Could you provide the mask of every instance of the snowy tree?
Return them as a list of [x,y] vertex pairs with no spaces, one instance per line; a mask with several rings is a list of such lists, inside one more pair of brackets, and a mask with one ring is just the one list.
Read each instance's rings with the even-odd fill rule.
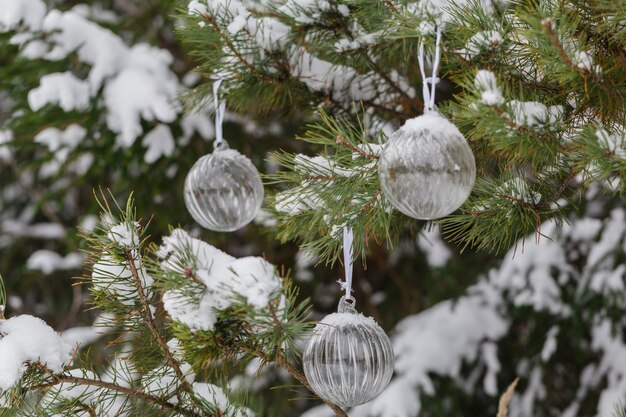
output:
[[[403,417],[438,415],[609,416],[626,400],[626,298],[626,214],[622,195],[626,178],[625,93],[626,9],[617,1],[466,2],[462,1],[184,0],[176,12],[171,1],[45,2],[41,0],[0,0],[0,170],[0,244],[7,289],[0,285],[0,415],[239,415]],[[437,27],[441,32],[441,57],[435,107],[465,135],[477,161],[477,183],[461,209],[437,222],[416,221],[395,211],[380,189],[378,166],[384,142],[407,121],[425,112],[425,80],[420,67],[420,44],[435,50]],[[388,329],[396,356],[394,377],[386,390],[373,401],[346,411],[313,396],[298,360],[313,321],[335,310],[339,292],[337,271],[344,227],[355,230],[355,295],[361,309]],[[232,235],[201,232],[182,205],[182,179],[195,159],[210,151],[214,134],[212,86],[218,79],[228,108],[226,137],[265,173],[269,199],[252,226]],[[85,264],[89,265],[71,303],[54,300],[70,282],[51,283],[45,276],[66,276]],[[124,201],[134,189],[140,217],[131,203],[123,209],[109,207],[112,201]],[[112,196],[99,196],[95,205],[91,188],[110,188]],[[498,398],[517,377],[520,382],[502,398],[505,409],[498,410]],[[438,59],[425,54],[428,73]],[[74,225],[81,226],[81,239],[71,238]],[[71,319],[54,317],[59,306]],[[91,314],[80,313],[84,304],[93,307]],[[59,332],[34,315],[45,317]]]

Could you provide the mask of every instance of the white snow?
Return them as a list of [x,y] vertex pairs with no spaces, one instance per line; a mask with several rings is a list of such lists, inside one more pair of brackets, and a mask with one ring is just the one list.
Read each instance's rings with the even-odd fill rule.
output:
[[548,332],[543,348],[541,352],[541,358],[543,362],[547,362],[551,358],[557,347],[557,337],[559,330],[559,326],[552,326]]
[[317,330],[321,330],[326,328],[329,326],[333,327],[354,326],[367,326],[377,328],[381,328],[372,317],[365,316],[360,313],[333,313],[326,316],[321,320],[318,323],[315,328]]
[[[66,147],[68,151],[75,149],[84,138],[86,134],[86,129],[76,124],[70,124],[63,131],[53,127],[44,129],[37,134],[34,139],[35,142],[46,146],[49,150],[57,155],[59,150]],[[63,158],[56,158],[63,162],[67,158]]]
[[[138,302],[137,285],[129,265],[115,260],[109,255],[104,254],[93,267],[91,283],[95,289],[105,292],[118,299],[122,304],[129,305],[133,305]],[[148,296],[154,281],[142,265],[140,259],[135,259],[134,263],[137,269],[145,295]]]
[[626,132],[623,126],[619,129],[617,129],[613,132],[609,132],[603,129],[596,130],[596,136],[599,144],[602,148],[611,153],[622,160],[626,160]]
[[137,283],[132,271],[130,264],[119,256],[115,256],[114,252],[121,250],[125,251],[129,250],[133,257],[133,266],[137,271],[143,290],[144,295],[148,297],[151,292],[151,287],[154,281],[143,266],[141,257],[137,250],[139,245],[138,224],[123,222],[109,225],[105,219],[105,225],[108,229],[107,237],[115,247],[102,253],[100,258],[92,267],[91,283],[93,287],[114,297],[123,304],[132,305],[138,302]]
[[495,75],[493,72],[486,70],[479,70],[475,76],[474,83],[476,87],[481,93],[481,102],[487,105],[500,105],[504,103],[504,98],[500,89],[497,84]]
[[57,105],[67,112],[75,110],[84,110],[89,107],[90,95],[90,87],[88,82],[79,79],[71,73],[66,72],[62,73],[53,73],[42,76],[40,80],[40,86],[32,90],[28,94],[28,102],[30,107],[33,111],[37,111],[49,104]]
[[533,190],[528,183],[527,180],[521,177],[516,177],[506,181],[498,188],[502,193],[511,197],[529,204],[538,204],[541,200],[541,194]]
[[0,229],[4,233],[12,236],[16,236],[43,239],[58,239],[63,238],[66,234],[65,228],[59,224],[55,223],[46,223],[26,224],[17,220],[9,219],[0,220]]
[[38,30],[40,27],[46,12],[46,6],[42,0],[0,0],[0,32],[5,32],[16,28],[19,24],[23,24],[34,30]]
[[429,266],[433,268],[439,268],[445,266],[453,255],[451,251],[442,239],[439,226],[433,226],[431,227],[422,229],[417,239],[417,245],[425,255]]
[[170,129],[167,125],[159,124],[152,130],[146,134],[142,142],[143,145],[147,147],[147,150],[144,156],[145,163],[151,164],[163,156],[168,157],[174,152],[175,146],[174,138]]
[[27,362],[40,363],[46,366],[54,372],[60,372],[62,368],[72,358],[72,348],[64,343],[56,332],[41,319],[27,315],[20,315],[0,322],[0,373],[0,390],[7,390],[17,383],[25,371]]
[[[51,389],[47,394],[51,401],[57,397],[69,400],[74,400],[79,399],[81,402],[89,404],[92,402],[94,395],[100,389],[97,387],[66,382],[62,382]],[[99,380],[99,377],[93,372],[86,369],[76,368],[64,373],[64,375],[95,380]]]
[[[407,8],[410,13],[423,18],[429,22],[433,16],[438,22],[447,23],[453,20],[453,18],[449,11],[452,6],[459,7],[466,7],[473,3],[469,0],[425,0],[418,2],[413,2],[409,3]],[[493,11],[493,1],[489,0],[480,0],[474,3],[480,6],[487,15],[491,14]],[[432,29],[428,32],[434,32]]]
[[498,314],[493,303],[499,297],[493,289],[483,284],[478,284],[468,291],[469,295],[460,299],[455,303],[449,301],[443,302],[417,315],[405,318],[396,327],[396,332],[393,342],[396,354],[396,372],[415,386],[422,387],[426,393],[433,394],[432,382],[429,376],[430,372],[458,378],[463,360],[472,360],[476,358],[480,346],[487,340],[496,340],[503,336],[508,329],[508,320]]
[[[174,404],[178,404],[178,399],[176,395],[180,384],[179,379],[174,369],[168,365],[164,365],[162,366],[150,371],[144,375],[141,382],[145,392],[165,399]],[[180,367],[187,383],[192,383],[196,377],[190,365],[186,363],[182,363]]]
[[80,268],[84,260],[84,255],[77,252],[73,252],[63,256],[56,252],[50,250],[42,249],[31,254],[26,263],[26,268],[33,270],[40,270],[46,275],[48,275],[55,271],[62,270],[74,270]]
[[136,248],[140,243],[139,239],[138,230],[140,226],[138,223],[132,224],[124,222],[108,226],[107,238],[112,242],[122,247],[131,248]]
[[254,417],[255,414],[249,409],[240,407],[233,407],[231,404],[222,388],[212,384],[204,382],[195,382],[192,386],[195,394],[218,407],[225,417]]
[[312,270],[319,258],[309,251],[303,250],[299,250],[295,256],[295,271],[294,275],[297,280],[302,282],[306,282],[310,281],[314,278],[314,274]]
[[516,100],[512,100],[508,102],[509,109],[512,113],[515,123],[521,126],[534,127],[540,128],[557,123],[561,118],[563,114],[563,106],[558,105],[549,107],[541,103],[531,101],[527,102],[523,102]]
[[502,37],[499,32],[491,30],[492,31],[482,31],[477,33],[470,38],[465,45],[465,47],[459,51],[466,59],[472,59],[485,51],[496,48],[502,43]]
[[0,160],[7,161],[12,158],[12,152],[9,146],[13,138],[13,134],[11,130],[0,129]]
[[[142,68],[128,68],[107,84],[104,94],[104,101],[109,110],[107,114],[107,124],[113,132],[119,133],[118,142],[121,146],[129,147],[142,132],[141,122],[142,118],[149,121],[156,120],[167,123],[173,122],[177,116],[177,108],[172,106],[178,92],[178,85],[175,79],[169,78],[164,78],[157,74]],[[157,70],[162,63],[155,62],[153,67]]]
[[577,50],[572,54],[570,56],[572,61],[578,68],[594,73],[598,75],[602,74],[602,68],[598,65],[594,65],[594,62],[590,52],[581,50]]
[[[174,59],[168,51],[140,43],[130,47],[117,35],[89,19],[90,14],[79,8],[66,11],[51,9],[47,14],[42,2],[25,1],[24,5],[30,3],[43,5],[40,29],[48,33],[50,45],[38,40],[31,41],[33,34],[25,29],[14,36],[11,42],[23,46],[21,53],[26,59],[42,59],[54,61],[63,59],[76,52],[80,62],[91,66],[85,81],[68,72],[48,74],[41,78],[40,86],[30,91],[28,97],[31,108],[36,111],[48,104],[58,105],[65,111],[88,109],[102,88],[106,119],[109,129],[118,134],[118,146],[128,147],[143,133],[142,120],[169,123],[175,121],[181,108],[178,98],[181,88],[176,76],[170,69]],[[8,20],[6,0],[3,0],[0,17],[4,16]],[[33,20],[37,16],[39,8],[33,6]],[[22,10],[13,6],[9,11]],[[13,0],[7,2],[20,3]]]
[[460,135],[458,128],[436,111],[433,111],[408,120],[407,120],[400,130],[405,131],[435,131],[442,136],[451,136]]
[[211,330],[216,320],[215,310],[224,310],[237,301],[236,297],[241,297],[253,307],[263,310],[267,308],[269,302],[277,299],[281,295],[282,281],[275,273],[275,267],[260,257],[246,257],[237,259],[200,240],[192,238],[182,229],[176,229],[164,240],[157,254],[163,259],[162,265],[164,269],[183,274],[189,269],[201,283],[197,283],[199,294],[194,298],[178,290],[168,290],[163,297],[165,309],[173,319],[186,325],[193,330]]
[[592,328],[592,345],[593,349],[602,352],[602,358],[598,366],[597,372],[606,375],[608,385],[602,392],[598,403],[597,414],[599,416],[613,415],[617,404],[623,404],[626,400],[626,369],[624,365],[626,362],[626,346],[624,343],[624,336],[622,332],[614,328],[609,320],[603,320]]

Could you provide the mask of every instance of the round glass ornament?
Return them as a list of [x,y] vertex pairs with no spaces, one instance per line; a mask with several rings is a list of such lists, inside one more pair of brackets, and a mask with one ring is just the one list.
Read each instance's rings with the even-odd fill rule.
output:
[[461,206],[471,193],[476,175],[476,168],[474,156],[467,142],[457,127],[437,112],[429,112],[415,118],[407,120],[405,125],[391,135],[384,147],[379,159],[379,180],[384,194],[394,208],[413,219],[431,220],[441,218],[453,212]]
[[370,401],[379,395],[387,386],[392,376],[394,367],[394,355],[391,343],[384,331],[371,317],[366,317],[356,311],[353,298],[342,297],[339,304],[338,312],[327,316],[317,324],[303,354],[303,366],[306,377],[314,391],[320,398],[343,407],[353,407]]
[[207,229],[216,231],[227,232],[239,229],[251,222],[259,212],[264,196],[264,188],[257,169],[248,158],[237,151],[229,148],[226,142],[216,143],[213,153],[201,157],[193,166],[186,177],[184,189],[185,204],[195,221]]

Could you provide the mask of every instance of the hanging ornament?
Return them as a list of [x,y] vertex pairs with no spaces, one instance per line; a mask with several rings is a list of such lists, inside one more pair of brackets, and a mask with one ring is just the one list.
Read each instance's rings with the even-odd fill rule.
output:
[[257,215],[263,202],[264,192],[263,185],[257,169],[248,158],[237,151],[229,148],[227,143],[222,136],[222,124],[225,111],[225,103],[218,104],[218,90],[221,80],[213,85],[216,113],[216,136],[213,153],[201,157],[193,166],[186,177],[184,189],[185,203],[194,220],[204,227],[211,230],[227,232],[236,230],[250,223]]
[[381,187],[386,197],[393,207],[409,217],[425,220],[431,220],[443,217],[453,212],[460,207],[470,194],[475,180],[476,171],[475,160],[470,147],[458,128],[434,110],[436,78],[440,57],[441,30],[438,26],[432,77],[427,78],[424,69],[424,45],[420,43],[418,60],[423,80],[424,114],[406,121],[405,125],[390,136],[381,153],[378,169]]
[[347,294],[339,301],[338,312],[327,316],[317,324],[303,354],[303,366],[306,377],[313,390],[320,398],[343,407],[353,407],[370,401],[379,395],[387,386],[392,376],[394,367],[394,355],[391,343],[384,331],[371,317],[366,317],[355,310],[355,299],[351,296],[352,264],[351,252],[352,230],[344,227],[344,261],[346,269],[346,283],[341,283]]

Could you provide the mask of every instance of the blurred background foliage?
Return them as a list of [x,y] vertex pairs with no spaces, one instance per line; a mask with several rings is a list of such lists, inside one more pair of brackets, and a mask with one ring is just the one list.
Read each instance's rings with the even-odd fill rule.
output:
[[[27,313],[40,316],[58,331],[91,324],[98,312],[89,310],[89,292],[74,278],[90,274],[88,264],[44,271],[27,267],[35,251],[48,250],[63,256],[84,250],[86,245],[80,234],[81,227],[88,233],[100,211],[93,194],[106,189],[122,204],[133,191],[139,217],[150,223],[151,240],[158,242],[174,226],[179,225],[233,256],[259,255],[289,272],[301,289],[301,297],[312,297],[315,320],[335,310],[339,294],[338,280],[344,275],[338,263],[331,268],[307,259],[294,244],[281,244],[275,240],[270,219],[262,217],[242,230],[227,234],[209,232],[194,224],[184,205],[182,189],[185,175],[196,159],[212,150],[212,141],[196,133],[187,141],[181,140],[183,112],[170,125],[177,144],[172,153],[151,163],[145,163],[146,148],[140,138],[127,148],[116,145],[116,134],[106,126],[101,100],[93,99],[86,110],[65,112],[53,104],[36,111],[29,110],[27,93],[38,86],[42,75],[67,70],[79,75],[87,73],[85,66],[74,53],[58,61],[27,59],[19,55],[19,47],[8,42],[15,32],[0,33],[0,131],[11,130],[10,158],[0,158],[0,272],[5,281],[8,295],[7,316]],[[500,264],[502,256],[460,248],[438,240],[430,242],[420,236],[422,223],[416,222],[402,234],[399,245],[391,249],[370,243],[366,267],[360,262],[355,263],[355,294],[360,311],[375,318],[385,329],[390,330],[403,318],[422,311],[444,300],[458,298],[483,274]],[[121,37],[128,46],[142,42],[167,50],[173,57],[171,69],[182,83],[201,85],[207,81],[191,73],[198,63],[174,33],[180,18],[175,9],[182,6],[175,0],[110,0],[91,3],[92,19]],[[280,109],[261,116],[251,107],[238,117],[231,114],[227,119],[224,135],[232,147],[250,157],[261,172],[274,172],[278,167],[269,157],[269,152],[280,150],[315,155],[314,145],[293,139],[304,132],[307,121],[305,113]],[[515,309],[514,330],[502,342],[499,352],[503,370],[498,374],[499,386],[507,386],[517,375],[516,359],[518,354],[540,350],[551,322],[529,309]],[[436,378],[435,392],[445,393],[444,397],[422,395],[423,416],[456,415],[494,415],[497,405],[492,396],[462,389],[451,377]],[[72,124],[78,124],[87,130],[85,137],[53,175],[42,175],[41,167],[55,158],[54,152],[33,140],[43,129],[53,127],[63,129]],[[544,409],[564,406],[576,393],[565,387],[567,375],[573,376],[590,359],[562,344],[552,361],[567,364],[555,380]],[[281,416],[294,415],[313,402],[307,399],[285,402],[294,393],[289,389],[267,391],[263,398],[266,409]],[[613,206],[622,204],[622,196],[598,196],[594,201],[582,201],[579,209],[582,215],[590,208],[599,217],[605,216]],[[49,6],[62,10],[85,6],[85,1],[49,1]],[[93,157],[86,169],[77,171],[69,162],[90,153]],[[106,338],[97,342],[91,351],[95,360],[102,360]],[[580,411],[592,415],[598,397],[590,396]],[[271,375],[268,385],[285,383],[283,376]],[[143,136],[158,124],[143,120]],[[448,82],[444,95],[450,97],[457,87]],[[428,257],[445,253],[443,263]],[[581,318],[580,333],[590,332]],[[618,309],[609,313],[617,315],[624,313]],[[211,112],[202,115],[210,121]],[[589,302],[603,303],[601,298]]]

